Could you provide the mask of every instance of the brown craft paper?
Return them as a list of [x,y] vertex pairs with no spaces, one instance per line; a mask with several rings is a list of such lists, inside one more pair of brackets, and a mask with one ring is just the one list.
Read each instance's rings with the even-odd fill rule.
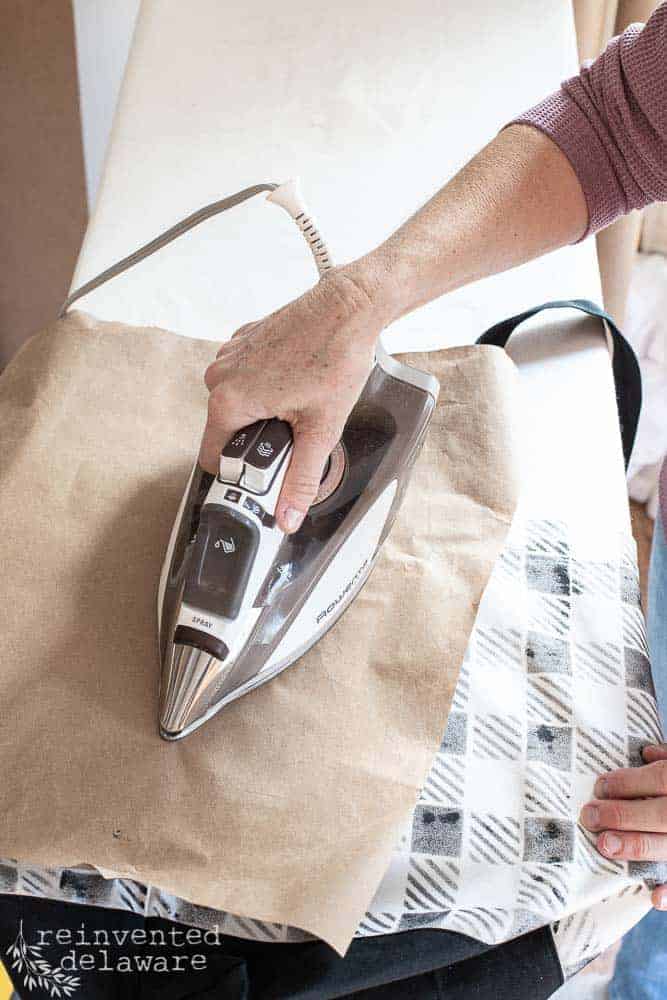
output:
[[0,379],[0,564],[2,568],[0,702],[4,713],[0,736],[0,856],[56,867],[88,863],[159,887],[197,903],[306,929],[344,953],[383,874],[442,736],[454,686],[484,586],[505,539],[516,501],[515,369],[502,350],[468,347],[406,358],[436,374],[442,385],[440,400],[398,521],[363,592],[327,636],[283,675],[231,705],[201,730],[177,744],[163,742],[157,732],[158,665],[156,635],[156,589],[168,537],[199,442],[207,406],[202,374],[216,346],[155,329],[130,328],[75,313],[27,343]]

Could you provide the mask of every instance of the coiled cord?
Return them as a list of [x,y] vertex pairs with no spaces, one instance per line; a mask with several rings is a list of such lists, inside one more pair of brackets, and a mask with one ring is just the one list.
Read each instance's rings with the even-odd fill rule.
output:
[[59,313],[59,317],[63,317],[73,303],[114,277],[118,275],[208,219],[225,211],[263,192],[269,192],[267,200],[274,202],[288,212],[302,233],[308,244],[320,276],[333,267],[328,249],[305,206],[296,181],[292,180],[283,184],[265,183],[252,186],[201,208],[82,285],[68,296]]

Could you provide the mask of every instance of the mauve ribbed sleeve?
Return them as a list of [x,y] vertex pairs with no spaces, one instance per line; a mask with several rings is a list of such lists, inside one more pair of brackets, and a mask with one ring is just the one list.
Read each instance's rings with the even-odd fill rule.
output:
[[620,36],[613,39],[600,57],[582,68],[580,75],[564,82],[558,91],[515,119],[513,123],[533,125],[547,135],[565,152],[579,179],[588,205],[589,219],[584,237],[606,226],[619,216],[653,202],[667,200],[667,4],[666,0],[656,10],[645,26],[633,24]]

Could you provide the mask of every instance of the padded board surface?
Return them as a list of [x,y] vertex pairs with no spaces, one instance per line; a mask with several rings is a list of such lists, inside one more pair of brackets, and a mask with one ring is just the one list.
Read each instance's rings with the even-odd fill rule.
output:
[[[276,7],[263,0],[199,0],[194,7],[175,0],[143,0],[97,202],[74,281],[79,284],[198,207],[252,183],[300,175],[304,192],[337,261],[349,260],[376,244],[427,198],[514,115],[553,89],[578,66],[569,0],[517,0],[509,8],[490,0],[395,0],[391,3],[342,1],[328,6],[288,0]],[[278,306],[313,282],[314,268],[291,221],[259,199],[211,221],[80,303],[103,318],[156,324],[194,336],[225,340],[238,326]],[[558,297],[600,298],[594,243],[588,242],[459,291],[406,318],[394,327],[392,345],[402,350],[471,341],[489,324],[536,302]]]

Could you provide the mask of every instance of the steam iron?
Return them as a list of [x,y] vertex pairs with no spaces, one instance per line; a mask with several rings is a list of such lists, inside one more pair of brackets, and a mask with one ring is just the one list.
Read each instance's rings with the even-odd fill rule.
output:
[[[324,470],[318,494],[298,532],[285,536],[274,521],[275,508],[293,447],[290,425],[274,418],[240,429],[222,452],[216,477],[195,466],[177,515],[162,570],[158,599],[159,642],[162,665],[159,724],[161,737],[174,741],[190,734],[227,705],[266,682],[295,662],[336,623],[365,583],[396,516],[436,402],[440,385],[433,376],[398,362],[380,349],[367,383]],[[307,237],[321,274],[331,266],[329,255],[293,184],[278,186],[268,197],[286,209]]]

